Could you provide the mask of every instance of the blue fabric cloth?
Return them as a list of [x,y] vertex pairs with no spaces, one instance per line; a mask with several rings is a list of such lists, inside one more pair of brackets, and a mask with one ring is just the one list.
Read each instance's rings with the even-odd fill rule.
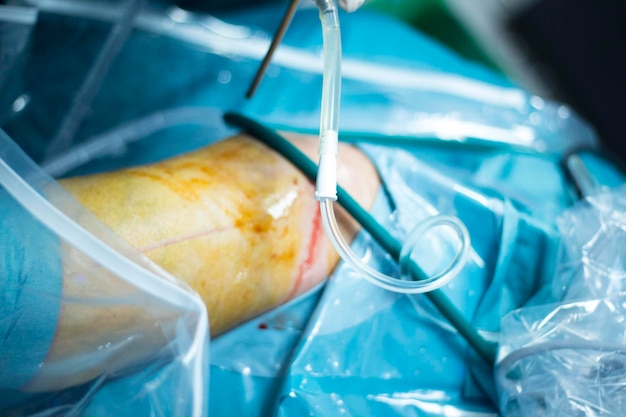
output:
[[0,190],[0,370],[0,407],[15,400],[18,395],[15,391],[28,382],[38,370],[39,364],[43,362],[54,336],[59,312],[62,286],[62,269],[59,251],[59,242],[56,236],[33,217],[3,189]]

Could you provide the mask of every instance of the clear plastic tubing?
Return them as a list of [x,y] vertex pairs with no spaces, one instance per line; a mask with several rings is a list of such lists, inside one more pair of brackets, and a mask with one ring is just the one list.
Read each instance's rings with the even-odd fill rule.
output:
[[[336,177],[338,142],[338,132],[341,86],[341,38],[338,11],[334,0],[316,0],[321,22],[323,35],[323,76],[319,147],[319,166],[316,187],[316,197],[319,201],[322,218],[325,230],[335,248],[343,260],[374,284],[388,290],[401,293],[423,293],[437,289],[450,282],[464,267],[470,248],[469,235],[465,225],[456,217],[440,215],[428,218],[417,225],[408,235],[402,246],[399,263],[403,280],[384,274],[371,268],[356,256],[341,234],[333,208],[333,202],[337,200],[337,181]],[[459,245],[455,256],[447,268],[434,276],[416,279],[415,268],[411,259],[413,248],[419,239],[428,229],[439,226],[448,227],[457,234]]]
[[328,199],[337,200],[336,187],[337,183],[336,172],[338,145],[338,132],[341,86],[341,38],[337,8],[333,0],[317,0],[323,32],[323,77],[320,126],[319,161],[316,196],[321,201]]

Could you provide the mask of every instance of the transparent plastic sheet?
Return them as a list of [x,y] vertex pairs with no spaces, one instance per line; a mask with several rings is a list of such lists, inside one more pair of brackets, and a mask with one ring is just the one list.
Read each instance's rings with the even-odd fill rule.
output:
[[626,185],[615,188],[602,188],[563,213],[558,220],[562,251],[552,286],[553,298],[557,303],[516,310],[503,318],[497,373],[498,386],[501,393],[501,409],[504,416],[523,416],[528,415],[563,416],[580,415],[609,416],[622,415],[626,406],[625,390],[626,376],[624,361],[626,346],[624,279],[626,275],[623,250],[626,239]]
[[[423,145],[444,143],[511,151],[557,153],[579,146],[594,146],[596,142],[593,131],[567,107],[532,95],[489,71],[461,59],[435,42],[405,26],[376,15],[359,12],[340,16],[342,31],[342,92],[340,134],[344,140],[355,139],[366,142],[369,136],[385,135],[387,143],[404,146],[416,143]],[[274,64],[248,108],[251,114],[259,116],[278,127],[296,125],[313,132],[318,128],[319,103],[304,102],[296,99],[298,91],[303,93],[311,87],[299,81],[285,85],[284,71],[302,72],[300,78],[321,88],[321,80],[315,74],[321,70],[321,63],[317,57],[320,47],[314,14],[316,10],[298,12],[275,57]],[[277,110],[265,105],[278,88],[294,91],[292,98]],[[225,46],[231,53],[248,50],[244,41]],[[368,27],[385,28],[384,36],[362,29]]]
[[[205,412],[207,404],[202,395],[207,386],[208,323],[205,307],[191,290],[114,235],[35,165],[4,133],[0,138],[0,180],[2,184],[2,210],[3,284],[1,361],[3,370],[0,392],[0,406],[4,414],[33,415],[44,413],[106,415],[141,405],[157,415],[199,415]],[[90,403],[107,385],[125,385],[124,395],[110,398],[116,401],[90,409]],[[135,379],[138,371],[143,377]]]
[[[79,204],[23,152],[4,132],[0,132],[0,234],[2,289],[0,309],[0,415],[117,415],[121,412],[173,416],[205,415],[209,407],[205,394],[208,388],[208,320],[205,306],[193,291],[122,240]],[[33,67],[33,52],[42,46],[42,21],[51,21],[35,7],[0,6],[0,47],[2,55],[0,120],[3,126],[19,125],[21,115],[31,107],[50,109],[29,83],[29,77],[46,75]],[[86,51],[70,49],[69,55],[47,63],[45,68],[52,72],[85,59],[79,66],[92,81],[81,92],[63,83],[51,100],[74,98],[74,108],[89,109],[91,100],[118,51],[104,48],[99,53],[109,63],[88,60]],[[129,13],[116,38],[106,27],[100,29],[122,45],[132,27],[136,4],[130,1],[119,3]],[[46,153],[54,141],[43,142],[30,130],[35,124],[26,127],[19,143],[29,150]],[[63,114],[66,127],[85,116],[69,110]],[[78,23],[78,35],[87,33],[86,26]],[[51,139],[53,132],[48,130],[45,135]]]
[[[110,170],[134,164],[150,163],[197,148],[230,131],[221,121],[221,112],[216,112],[216,102],[224,108],[223,96],[211,93],[208,101],[194,99],[192,83],[201,87],[205,82],[213,88],[220,66],[210,64],[211,60],[219,58],[164,37],[142,32],[136,29],[137,19],[146,12],[147,5],[137,9],[135,2],[121,0],[113,6],[110,2],[58,2],[52,1],[32,2],[38,11],[38,18],[32,32],[31,41],[20,59],[24,63],[14,78],[14,88],[2,92],[9,103],[2,127],[38,163],[56,177]],[[134,24],[113,36],[116,26],[130,11],[135,16]],[[60,143],[58,139],[67,135],[68,125],[74,132],[69,147],[58,145],[56,152],[50,150],[53,143]],[[169,77],[163,70],[163,62],[178,64],[182,67],[172,71],[180,76]],[[186,137],[185,141],[165,141],[170,129]],[[210,68],[206,79],[198,75],[206,65]],[[145,70],[140,74],[133,70],[140,62]],[[196,69],[196,75],[182,70],[187,67]],[[90,167],[72,172],[87,162]],[[151,141],[136,141],[150,135]],[[204,89],[198,95],[205,99]],[[107,70],[94,70],[99,65]],[[111,42],[114,47],[106,49]]]
[[501,411],[504,416],[621,416],[625,406],[624,387],[626,380],[624,369],[624,304],[626,300],[622,293],[601,299],[569,302],[562,304],[541,306],[519,310],[505,317],[502,324],[502,359],[499,364],[498,384],[501,390]]
[[[571,202],[558,163],[563,151],[597,145],[591,129],[566,107],[536,98],[494,75],[460,59],[419,34],[379,16],[361,13],[341,16],[347,67],[342,114],[344,138],[363,145],[372,140],[394,146],[369,149],[394,197],[380,195],[373,213],[400,237],[419,217],[438,212],[460,215],[472,234],[473,254],[466,271],[445,290],[487,336],[495,338],[502,313],[526,304],[551,277],[551,254],[554,250],[550,228],[535,218],[539,212],[545,220]],[[120,9],[89,2],[40,1],[41,14],[35,43],[26,53],[30,60],[22,82],[31,99],[5,126],[12,136],[45,168],[59,176],[96,172],[149,162],[197,148],[232,133],[219,119],[220,109],[239,109],[273,127],[317,133],[321,72],[319,23],[316,10],[300,10],[255,98],[244,104],[242,98],[283,9],[266,6],[213,17],[147,6],[138,12],[136,27],[120,50],[73,139],[74,165],[40,153],[41,144],[55,134],[79,85],[56,87],[51,79],[83,80],[105,38],[106,28],[121,15]],[[469,376],[467,346],[427,300],[379,292],[341,266],[327,285],[246,323],[211,341],[210,415],[290,415],[303,409],[322,415],[342,411],[355,415],[404,415],[414,413],[436,416],[462,412],[493,416],[495,409]],[[89,403],[92,408],[109,405],[112,398],[125,398],[128,392],[122,380],[117,384],[106,384]],[[354,245],[371,259],[372,265],[393,271],[394,265],[363,235]],[[86,54],[68,75],[66,61],[45,58],[67,54],[66,43],[79,39]],[[427,249],[444,253],[450,245],[445,242]],[[525,173],[541,169],[541,184]],[[48,36],[59,25],[66,38]],[[481,374],[488,385],[493,375]],[[423,258],[437,266],[435,256]],[[119,414],[137,411],[120,407]],[[79,155],[86,149],[88,163]],[[137,373],[137,387],[143,374]]]
[[[346,138],[357,134],[362,142],[369,136],[385,135],[388,142],[446,143],[528,152],[559,153],[570,149],[597,145],[593,131],[568,108],[531,95],[502,78],[459,58],[434,42],[404,26],[381,16],[361,12],[341,15],[344,50],[341,130]],[[161,57],[144,60],[146,79],[162,74],[158,62],[166,57],[173,66],[162,88],[179,88],[171,93],[174,100],[185,90],[187,104],[196,103],[198,99],[229,108],[244,106],[245,112],[277,127],[296,127],[316,134],[319,121],[319,100],[297,100],[321,89],[321,36],[316,8],[303,9],[298,12],[254,99],[247,103],[242,102],[247,84],[243,80],[250,80],[269,43],[280,9],[270,5],[249,8],[243,12],[222,13],[217,16],[190,13],[175,7],[164,9],[148,6],[138,15],[136,29],[153,39],[170,39],[159,43]],[[106,22],[119,18],[119,12],[97,2],[75,3],[63,0],[37,1],[43,11]],[[206,53],[181,53],[189,47],[229,59],[202,73]],[[197,84],[200,80],[209,81],[222,94],[206,98],[206,88],[187,93],[190,81]],[[142,42],[145,48],[138,56],[150,57],[158,51],[154,43],[138,34],[134,42]],[[377,36],[361,28],[380,27],[385,29],[385,36]],[[180,51],[171,50],[168,44],[175,39],[186,46]],[[276,97],[275,91],[290,91],[288,96]],[[121,56],[132,61],[122,49]],[[230,65],[228,60],[236,61],[238,66]],[[126,45],[129,51],[134,49],[133,45]]]

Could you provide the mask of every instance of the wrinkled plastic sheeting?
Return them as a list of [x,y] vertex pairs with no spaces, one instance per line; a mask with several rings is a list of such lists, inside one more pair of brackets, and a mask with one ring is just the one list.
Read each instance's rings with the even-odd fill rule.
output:
[[562,417],[569,416],[622,416],[626,405],[626,328],[623,323],[626,316],[626,296],[622,294],[598,300],[581,301],[523,309],[510,314],[503,320],[502,327],[500,359],[498,365],[498,384],[501,390],[501,413],[507,417],[538,416]]
[[600,192],[578,203],[564,213],[558,222],[562,238],[562,256],[555,282],[555,296],[562,299],[559,303],[520,309],[509,314],[502,321],[499,357],[497,367],[497,381],[501,394],[501,411],[506,416],[612,416],[623,415],[626,405],[626,296],[624,292],[625,266],[624,248],[626,243],[626,185]]
[[[4,133],[0,131],[0,206],[3,214],[0,220],[0,238],[3,256],[0,263],[3,278],[0,359],[0,408],[3,414],[30,415],[45,413],[104,415],[117,414],[119,410],[150,410],[152,415],[202,415],[208,406],[203,394],[207,388],[208,322],[206,310],[200,298],[186,285],[164,271],[115,235],[38,168]],[[108,401],[99,404],[92,400],[106,390],[114,390]],[[124,390],[116,392],[114,387],[121,382]]]
[[[594,147],[597,143],[593,130],[568,107],[535,96],[490,71],[462,59],[411,28],[379,15],[362,11],[354,14],[341,14],[343,52],[341,130],[343,137],[361,135],[361,139],[377,135],[419,143],[445,143],[528,152],[561,153],[573,148]],[[321,30],[317,10],[305,7],[296,14],[255,96],[246,102],[243,98],[283,11],[276,4],[222,13],[216,16],[189,12],[173,7],[168,9],[146,8],[138,13],[134,34],[120,51],[117,62],[111,67],[112,76],[102,84],[104,88],[132,87],[137,96],[152,101],[147,103],[114,94],[107,100],[94,100],[92,110],[100,112],[112,105],[125,110],[108,116],[120,122],[140,116],[138,110],[147,107],[164,108],[159,92],[168,90],[167,104],[208,105],[224,108],[237,108],[278,128],[296,127],[302,131],[318,133],[320,100],[302,100],[302,97],[318,97],[321,90]],[[74,19],[89,19],[95,30],[80,35],[86,51],[93,56],[103,41],[98,26],[118,18],[116,10],[101,2],[85,2],[83,7],[70,9]],[[36,1],[42,11],[51,15],[68,13],[68,2],[64,0]],[[120,61],[144,68],[139,81],[136,74],[118,74]],[[49,40],[49,53],[66,54],[66,42],[60,37]],[[69,86],[84,77],[79,62],[71,77],[63,80]],[[103,124],[103,120],[90,120],[87,116],[85,122],[93,122],[94,126],[82,126],[78,133],[84,133]],[[164,74],[161,62],[168,62],[169,70]]]
[[[183,416],[207,414],[208,404],[205,394],[208,388],[208,320],[205,306],[193,291],[124,242],[81,206],[35,163],[0,129],[0,276],[1,284],[0,302],[0,415],[117,415],[124,411],[130,415]],[[36,8],[0,6],[0,91],[0,122],[7,125],[32,104],[32,90],[23,87],[39,15]],[[62,91],[67,97],[76,93],[73,88]],[[47,145],[40,143],[38,149],[45,151]]]
[[[495,415],[495,409],[487,396],[476,386],[468,388],[468,345],[423,295],[406,296],[382,290],[365,281],[347,265],[341,265],[329,281],[299,343],[295,347],[276,405],[278,415],[293,415],[308,410],[313,415],[384,415],[388,416],[419,415],[437,416],[451,414],[485,416]],[[374,213],[387,229],[400,239],[421,219],[440,213],[458,216],[469,227],[470,235],[475,237],[468,262],[457,278],[441,290],[469,317],[475,317],[483,301],[482,296],[492,283],[492,271],[498,268],[500,279],[514,276],[521,257],[534,269],[543,261],[540,255],[528,258],[525,245],[532,241],[535,248],[547,237],[538,229],[531,233],[527,225],[523,245],[514,235],[500,232],[504,221],[511,227],[523,216],[499,197],[484,198],[469,184],[458,184],[408,153],[383,147],[363,147],[376,163],[386,188],[386,197],[375,206]],[[431,275],[449,261],[454,249],[440,229],[433,235],[423,237],[431,245],[421,247],[419,261]],[[391,274],[397,273],[397,266],[364,234],[352,246],[376,268]],[[499,290],[506,294],[515,289],[520,300],[538,286],[542,276],[538,276],[513,290],[506,281],[498,281]],[[493,247],[506,246],[507,258],[501,261]],[[493,311],[483,309],[483,313],[493,316]]]
[[559,218],[558,223],[562,238],[563,256],[558,279],[554,282],[562,286],[554,290],[564,299],[597,298],[626,291],[626,258],[623,251],[626,246],[626,185],[611,190],[605,190],[589,197]]

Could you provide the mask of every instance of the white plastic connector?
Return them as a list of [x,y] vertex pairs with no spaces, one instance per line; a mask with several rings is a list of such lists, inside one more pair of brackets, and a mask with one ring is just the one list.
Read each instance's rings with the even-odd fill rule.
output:
[[338,132],[329,130],[325,130],[320,136],[319,151],[318,149],[319,159],[319,163],[318,174],[316,180],[316,197],[318,200],[325,199],[337,200],[337,165],[338,143]]

